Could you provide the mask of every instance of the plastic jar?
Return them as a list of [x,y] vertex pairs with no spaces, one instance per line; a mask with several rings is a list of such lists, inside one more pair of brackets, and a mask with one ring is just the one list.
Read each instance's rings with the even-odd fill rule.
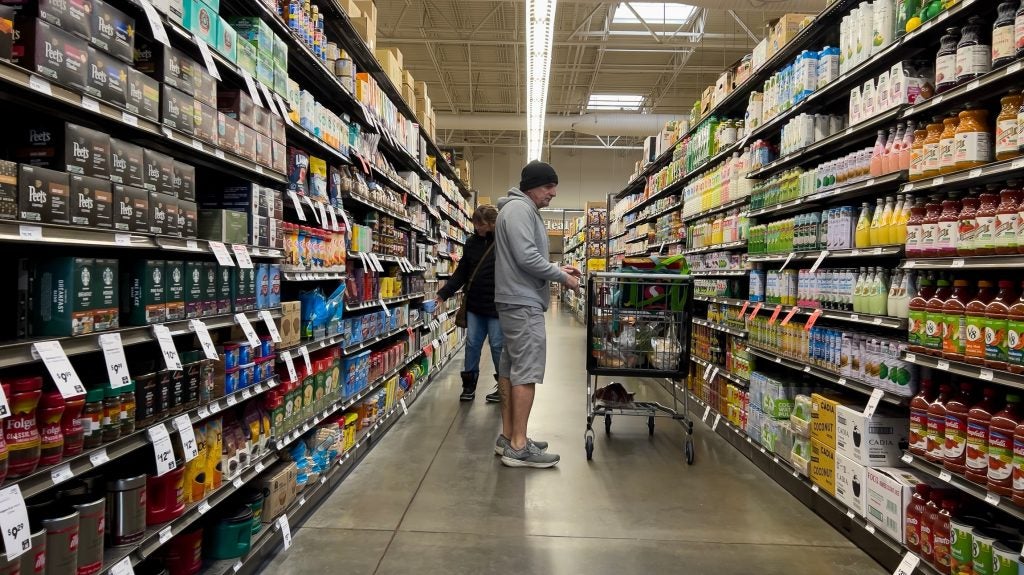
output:
[[42,377],[26,377],[10,381],[11,393],[7,396],[10,407],[11,415],[4,420],[4,434],[9,453],[8,478],[16,478],[29,474],[37,467],[40,455],[40,438],[37,426],[37,407],[42,394],[41,390],[43,382]]
[[53,390],[43,394],[38,408],[37,419],[40,436],[40,453],[39,464],[45,466],[58,464],[63,457],[64,447],[64,437],[62,429],[62,418],[65,408],[65,402],[59,391]]
[[64,456],[75,456],[83,451],[84,432],[81,420],[82,414],[86,399],[86,395],[83,395],[64,400],[65,405],[62,417],[62,432],[64,436]]
[[105,443],[117,440],[121,434],[121,392],[120,388],[114,388],[108,384],[104,389],[103,412],[101,431],[102,442]]
[[988,111],[984,109],[967,109],[959,113],[959,125],[956,131],[956,170],[963,170],[981,166],[993,161],[994,155],[992,141],[992,135],[988,127]]
[[1024,100],[1020,93],[1011,93],[1000,100],[1001,110],[996,122],[996,159],[1001,161],[1011,159],[1020,155],[1019,146],[1018,113]]
[[105,392],[103,387],[96,387],[88,390],[86,397],[81,420],[84,433],[84,439],[83,444],[84,448],[89,449],[97,447],[103,444],[102,433],[102,423],[104,412],[104,404]]

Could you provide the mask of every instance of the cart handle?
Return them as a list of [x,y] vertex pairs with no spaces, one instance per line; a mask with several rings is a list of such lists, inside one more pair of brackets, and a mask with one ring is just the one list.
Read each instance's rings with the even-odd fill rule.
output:
[[672,280],[690,280],[694,276],[686,274],[657,274],[613,272],[590,272],[589,277],[608,278],[641,279]]

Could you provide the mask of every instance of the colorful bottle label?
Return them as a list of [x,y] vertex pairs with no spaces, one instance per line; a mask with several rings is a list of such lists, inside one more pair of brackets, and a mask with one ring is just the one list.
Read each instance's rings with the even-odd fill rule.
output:
[[960,354],[964,354],[965,331],[966,327],[965,316],[958,313],[947,314],[943,314],[942,337],[942,348],[945,353]]
[[1010,319],[1007,323],[1007,361],[1012,364],[1017,365],[1024,365],[1024,320],[1018,319]]
[[978,228],[975,238],[975,248],[979,249],[983,248],[994,249],[995,216],[977,216]]
[[1007,361],[1008,351],[1008,342],[1007,337],[1008,319],[986,318],[985,325],[985,341],[986,359],[996,361]]
[[965,350],[964,352],[967,357],[984,358],[986,353],[985,346],[985,316],[969,316],[966,317],[965,340]]
[[906,227],[907,236],[906,239],[906,250],[909,252],[920,249],[923,231],[923,228],[921,224],[911,224]]
[[998,213],[995,217],[995,236],[994,241],[996,247],[1017,247],[1017,238],[1018,216],[1017,212],[1012,213]]
[[958,47],[956,58],[956,78],[958,82],[962,79],[987,73],[991,70],[992,56],[991,46],[978,44],[972,46]]
[[988,464],[988,476],[989,480],[1004,481],[1011,476],[1013,460],[1013,444],[1014,440],[1012,432],[993,427],[989,429],[988,441],[989,445]]
[[933,143],[925,143],[922,161],[923,171],[925,173],[939,170],[939,142]]
[[956,70],[957,66],[955,53],[938,56],[936,60],[936,84],[941,85],[956,82]]
[[978,225],[976,217],[967,217],[958,221],[958,232],[957,249],[973,249],[978,231]]
[[1018,122],[1016,118],[997,121],[996,129],[996,155],[1004,153],[1016,153],[1018,149]]
[[958,221],[939,221],[937,227],[937,234],[934,247],[939,250],[956,248],[958,236]]
[[960,460],[965,452],[967,444],[967,427],[965,418],[961,415],[947,413],[945,420],[945,428],[944,457],[948,460]]
[[966,467],[973,472],[981,474],[985,474],[988,464],[988,438],[989,426],[987,421],[982,421],[969,419],[967,423]]
[[910,413],[909,440],[911,450],[916,452],[923,453],[927,450],[928,443],[927,438],[927,427],[928,415],[926,410],[912,408]]
[[1014,40],[1015,41],[1014,35],[1015,33],[1014,26],[999,26],[993,30],[992,40],[992,52],[991,57],[993,61],[1015,56]]
[[964,132],[956,134],[956,164],[969,163],[977,163],[990,162],[993,160],[992,137],[990,133],[986,132]]
[[942,350],[944,314],[936,312],[928,312],[925,321],[925,336],[923,342],[924,346],[931,349]]
[[[911,310],[908,314],[908,340],[911,345],[924,345],[926,334],[926,311],[922,310]],[[1024,329],[1024,323],[1022,323],[1022,329]]]
[[941,139],[939,143],[939,168],[954,167],[956,162],[955,154],[956,144],[955,146],[956,141],[955,137]]
[[936,248],[936,245],[938,233],[938,223],[926,223],[922,225],[922,234],[920,246],[922,250],[932,250]]
[[927,453],[935,458],[943,458],[945,447],[945,415],[943,415],[929,413],[928,418],[928,448]]
[[1014,491],[1024,491],[1024,437],[1014,435],[1013,444],[1013,487]]

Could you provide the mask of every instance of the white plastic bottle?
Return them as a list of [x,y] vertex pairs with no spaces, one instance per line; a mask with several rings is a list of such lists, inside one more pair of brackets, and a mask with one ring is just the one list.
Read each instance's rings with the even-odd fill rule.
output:
[[893,42],[894,37],[895,25],[895,6],[893,0],[875,0],[873,7],[873,24],[871,50],[871,55],[877,54]]

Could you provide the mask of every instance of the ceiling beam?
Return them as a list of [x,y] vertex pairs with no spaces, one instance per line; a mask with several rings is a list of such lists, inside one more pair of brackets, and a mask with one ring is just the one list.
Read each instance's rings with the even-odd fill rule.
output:
[[646,30],[654,39],[660,45],[662,42],[661,38],[655,33],[647,22],[631,4],[630,2],[624,2],[625,5],[634,15]]
[[[487,39],[447,38],[438,37],[425,28],[423,37],[381,37],[377,44],[384,45],[422,45],[422,44],[463,46],[469,44],[480,46],[523,47],[526,42],[516,39],[498,39],[493,36]],[[632,50],[654,50],[661,51],[682,50],[695,47],[693,43],[658,43],[631,42],[618,37],[612,47],[605,41],[557,41],[553,44],[554,49],[575,47],[596,48],[606,47],[610,50],[625,52]],[[708,39],[716,39],[713,34],[709,34],[696,46],[701,49],[749,53],[750,49],[746,44],[748,36],[742,35],[737,37],[721,38],[722,42],[709,42]],[[736,40],[742,40],[743,44],[738,44]]]
[[499,10],[504,6],[504,2],[500,2],[495,5],[481,21],[469,34],[471,36],[476,35],[483,27],[496,13]]
[[754,33],[742,19],[734,10],[728,10],[728,14],[733,18],[755,43],[758,43],[762,40],[756,36]]

